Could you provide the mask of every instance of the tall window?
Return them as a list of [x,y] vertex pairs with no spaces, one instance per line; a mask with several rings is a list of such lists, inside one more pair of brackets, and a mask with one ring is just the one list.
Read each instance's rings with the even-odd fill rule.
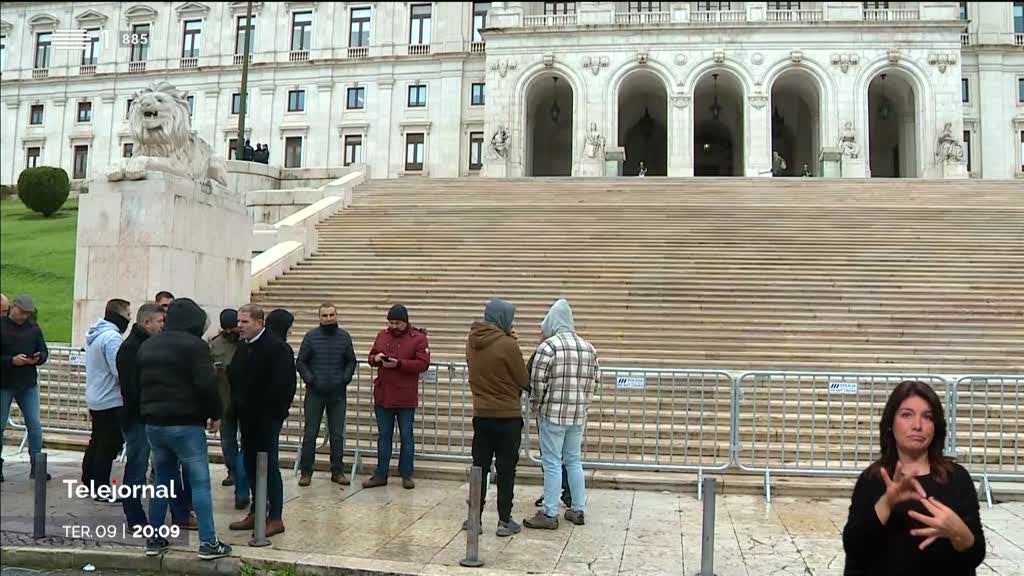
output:
[[252,16],[251,20],[247,21],[245,16],[238,16],[236,23],[235,55],[241,55],[245,53],[246,42],[248,42],[248,49],[250,55],[254,52],[254,40],[256,20],[256,16]]
[[[241,93],[234,93],[232,96],[232,102],[231,113],[235,115],[239,114],[241,109]],[[246,103],[246,111],[248,114],[249,103],[249,99],[247,94]]]
[[288,112],[303,112],[305,109],[305,90],[293,90],[288,92]]
[[1024,130],[1020,130],[1020,138],[1019,153],[1020,157],[1021,171],[1024,172]]
[[347,89],[347,109],[353,110],[358,109],[363,109],[365,104],[365,87],[353,87]]
[[83,179],[87,177],[88,153],[88,145],[75,145],[73,151],[73,179]]
[[368,46],[371,28],[371,8],[365,7],[363,8],[355,8],[351,9],[349,46],[354,47],[361,47]]
[[302,151],[302,137],[287,137],[285,140],[285,153],[284,168],[296,168],[301,167]]
[[410,27],[409,44],[413,45],[430,44],[431,40],[431,12],[432,8],[430,4],[415,4],[411,6]]
[[481,32],[486,26],[486,17],[491,7],[491,2],[473,2],[473,42],[479,42],[483,41]]
[[133,154],[134,146],[133,142],[125,142],[123,145],[123,149],[122,154],[123,158],[131,158]]
[[309,50],[311,46],[312,22],[313,17],[312,12],[299,12],[293,14],[292,24],[291,51],[300,51]]
[[233,160],[237,158],[238,138],[232,138],[228,140],[228,146],[227,157],[229,160]]
[[40,69],[49,67],[52,48],[52,33],[47,32],[37,34],[36,41],[36,50],[34,64],[34,68]]
[[361,135],[349,135],[345,137],[344,144],[344,166],[348,166],[352,164],[357,164],[362,162],[362,152],[363,144]]
[[406,151],[405,169],[408,171],[423,171],[424,144],[425,140],[423,133],[411,133],[407,134],[406,143],[407,144]]
[[100,35],[100,29],[87,29],[86,43],[82,53],[81,65],[96,65],[98,62]]
[[471,132],[469,142],[469,170],[480,170],[482,167],[483,145],[483,132]]
[[705,1],[701,2],[697,2],[697,11],[712,11],[731,10],[731,2],[711,1]]
[[133,39],[138,37],[138,41],[131,46],[130,61],[135,62],[142,61],[146,61],[148,57],[148,53],[150,26],[149,24],[141,24],[132,26],[132,35]]
[[485,83],[473,83],[471,86],[471,105],[476,106],[485,105]]
[[3,70],[6,59],[6,45],[7,37],[3,35],[0,35],[0,70]]
[[38,166],[41,153],[41,147],[27,147],[26,150],[26,168],[30,168]]
[[92,116],[92,109],[91,102],[79,102],[77,108],[77,121],[80,123],[91,122]]
[[126,105],[125,120],[128,120],[130,116],[132,103],[134,99],[130,98],[126,100]]
[[572,14],[576,12],[576,2],[544,2],[544,14]]
[[801,2],[785,1],[769,1],[768,4],[768,9],[775,10],[799,10],[801,7]]
[[1014,28],[1014,32],[1018,34],[1024,33],[1024,2],[1015,2],[1013,8]]
[[868,2],[863,2],[863,9],[889,9],[889,1],[870,1]]
[[410,85],[408,89],[408,107],[425,107],[427,102],[427,89],[426,85],[416,84],[418,85]]
[[200,43],[202,22],[199,20],[189,20],[184,23],[184,28],[182,48],[182,58],[195,58],[199,57],[200,51]]
[[36,105],[31,105],[30,110],[30,125],[41,125],[43,122],[43,117],[44,107],[41,103]]
[[967,2],[959,2],[959,19],[964,21],[968,20],[968,15]]
[[970,100],[969,85],[969,81],[966,77],[961,79],[961,84],[962,102],[967,104]]
[[662,2],[629,2],[629,12],[658,12],[662,11]]
[[1018,78],[1018,103],[1024,103],[1024,78]]
[[964,148],[967,171],[969,174],[972,170],[971,145],[971,132],[968,130],[963,130],[963,136]]

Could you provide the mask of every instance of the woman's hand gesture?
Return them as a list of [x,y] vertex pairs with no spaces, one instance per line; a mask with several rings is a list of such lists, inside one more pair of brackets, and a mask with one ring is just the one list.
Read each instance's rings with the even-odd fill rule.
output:
[[932,516],[925,515],[912,510],[908,512],[909,516],[925,525],[925,527],[911,530],[912,535],[925,538],[918,547],[923,550],[939,538],[948,538],[956,551],[963,551],[972,547],[975,539],[974,535],[956,512],[934,498],[925,498],[920,501]]
[[915,477],[904,472],[902,462],[897,462],[894,472],[894,476],[890,477],[883,465],[881,469],[881,475],[886,487],[886,491],[879,499],[875,506],[876,513],[882,524],[887,524],[889,517],[894,507],[903,502],[914,500],[927,500],[927,495],[921,485]]

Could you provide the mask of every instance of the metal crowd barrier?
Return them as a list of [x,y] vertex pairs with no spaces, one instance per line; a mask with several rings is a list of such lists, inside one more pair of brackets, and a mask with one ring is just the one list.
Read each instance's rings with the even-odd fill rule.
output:
[[[925,381],[944,397],[948,428],[946,450],[982,481],[984,494],[991,504],[991,481],[1024,481],[1024,376],[996,375],[939,376],[934,374],[759,371],[732,373],[726,371],[604,367],[590,409],[582,456],[586,467],[603,469],[694,471],[701,477],[705,472],[733,470],[764,475],[765,497],[771,499],[771,475],[854,477],[877,457],[877,425],[889,393],[898,382],[909,379]],[[417,459],[471,462],[472,400],[465,362],[435,363],[421,377],[415,427]],[[50,347],[50,360],[40,368],[41,420],[44,432],[89,435],[91,426],[84,398],[84,351],[56,344]],[[355,471],[363,454],[376,454],[378,436],[373,406],[373,368],[360,360],[347,393],[345,453]],[[305,418],[305,386],[299,382],[291,416],[282,430],[280,449],[294,452],[297,473]],[[526,406],[523,451],[533,463],[540,463],[539,447],[530,445],[538,427]],[[326,415],[318,432],[318,453],[328,446]],[[13,405],[9,426],[25,430]],[[397,457],[399,435],[396,430],[394,452]],[[209,443],[220,445],[216,434]]]

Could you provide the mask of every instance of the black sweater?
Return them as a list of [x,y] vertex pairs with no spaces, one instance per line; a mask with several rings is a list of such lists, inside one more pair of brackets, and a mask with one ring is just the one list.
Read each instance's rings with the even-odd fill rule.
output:
[[921,552],[918,547],[924,538],[911,535],[910,530],[924,526],[906,514],[911,509],[927,516],[932,516],[920,502],[904,502],[893,509],[886,525],[882,525],[874,508],[877,501],[885,492],[885,485],[880,476],[869,476],[867,471],[862,473],[855,486],[843,538],[846,560],[844,576],[937,576],[972,576],[985,555],[985,543],[980,520],[978,495],[969,473],[958,464],[954,464],[954,471],[945,483],[938,483],[932,474],[917,477],[927,495],[938,500],[957,513],[975,536],[973,548],[957,553],[948,539],[940,538]]

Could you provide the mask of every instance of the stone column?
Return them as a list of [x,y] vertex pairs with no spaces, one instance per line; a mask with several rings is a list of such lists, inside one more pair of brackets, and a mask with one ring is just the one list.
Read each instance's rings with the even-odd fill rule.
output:
[[670,104],[667,130],[668,134],[668,146],[667,175],[671,177],[692,177],[694,173],[693,154],[693,145],[692,104],[690,95],[678,94],[670,96]]
[[236,308],[250,300],[251,224],[240,196],[215,183],[205,187],[189,179],[150,171],[144,180],[108,182],[99,177],[92,182],[89,194],[81,196],[79,207],[76,252],[72,344],[81,345],[89,325],[102,316],[106,300],[120,297],[131,302],[133,311],[161,290],[167,290],[179,297],[191,297],[206,311],[212,327],[216,327],[219,312],[226,307]]
[[[761,94],[752,94],[743,105],[745,107],[746,145],[744,149],[745,163],[745,170],[744,175],[748,177],[770,177],[772,166],[771,133],[771,115],[769,111],[770,107],[766,105],[768,100]],[[785,161],[791,162],[792,158]]]

